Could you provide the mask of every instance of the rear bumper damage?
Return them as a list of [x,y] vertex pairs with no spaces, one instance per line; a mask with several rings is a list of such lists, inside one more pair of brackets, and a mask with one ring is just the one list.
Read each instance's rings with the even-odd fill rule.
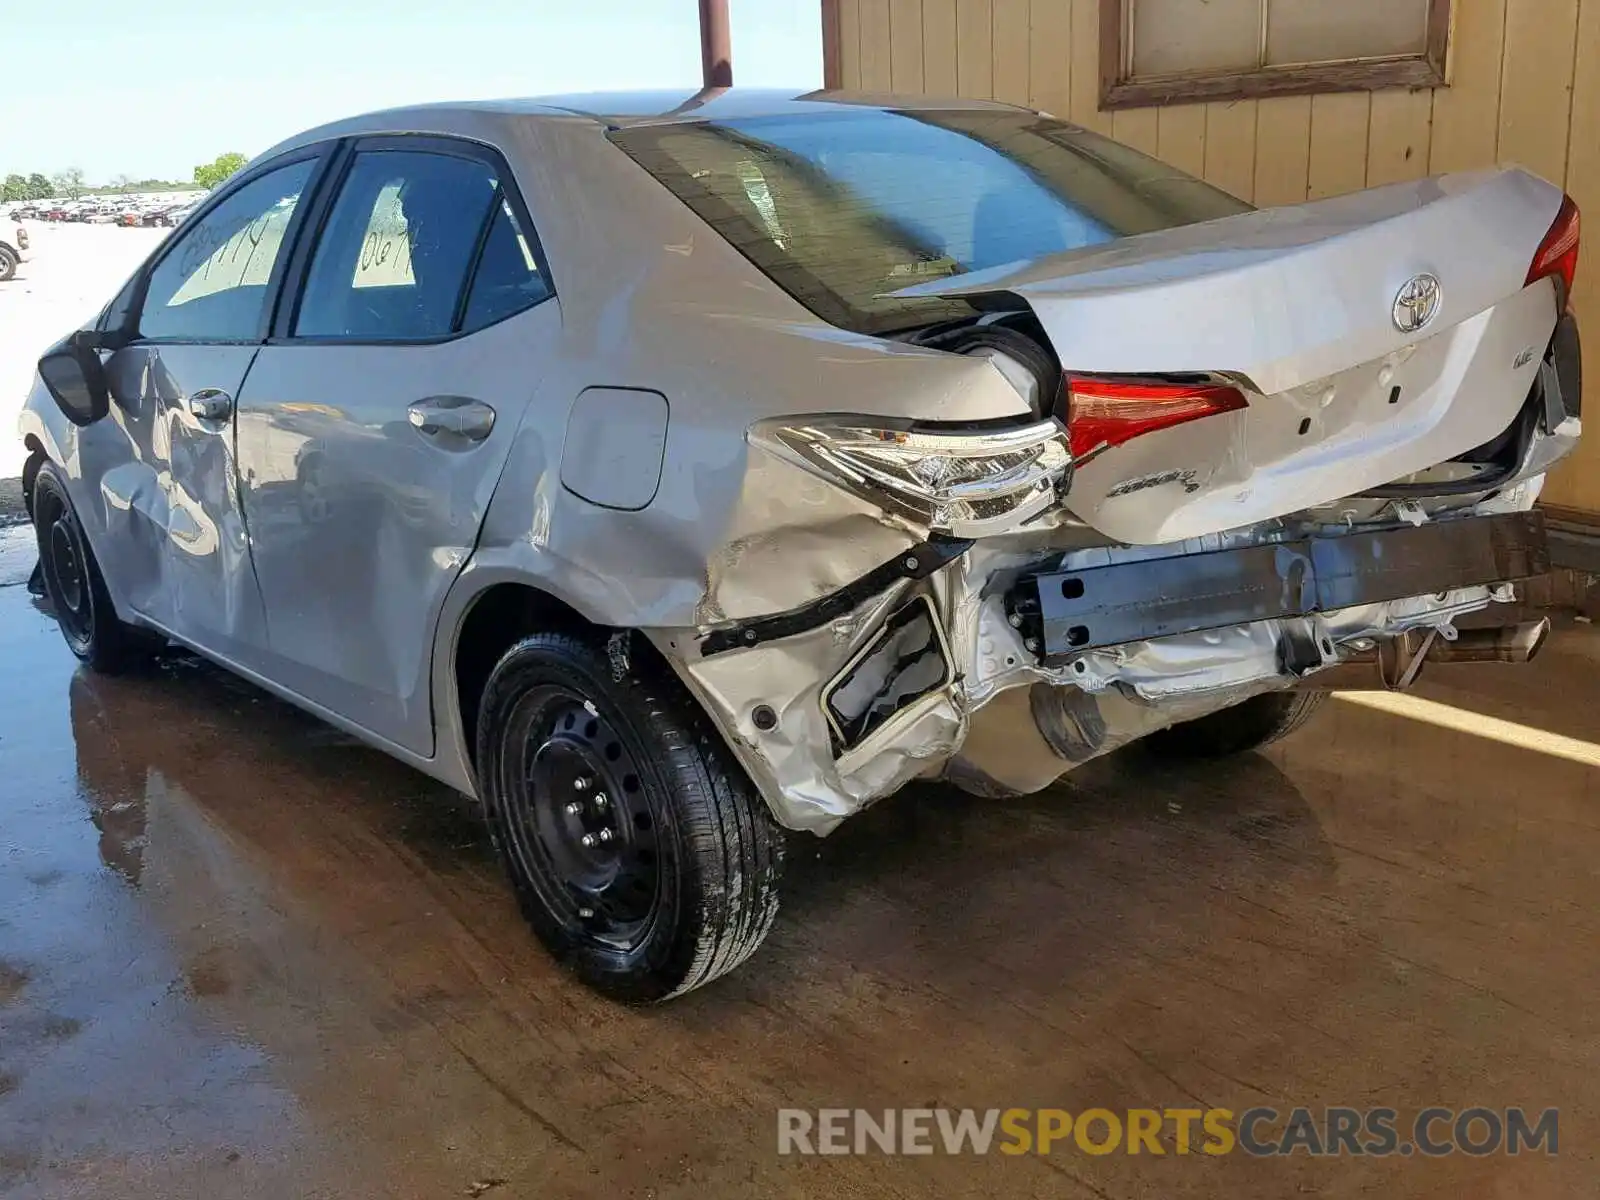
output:
[[1067,545],[1080,529],[923,544],[805,609],[714,629],[661,631],[654,637],[719,724],[782,824],[819,833],[915,778],[944,778],[985,795],[1038,791],[1072,767],[1158,729],[1235,704],[1260,692],[1307,685],[1415,629],[1451,643],[1456,617],[1512,597],[1509,583],[1546,570],[1543,522],[1535,511],[1461,515],[1388,528],[1262,527],[1156,547]]
[[[1304,628],[1314,628],[1318,615],[1422,594],[1531,577],[1548,569],[1542,517],[1533,511],[1331,536],[1307,536],[1212,552],[1043,573],[1024,577],[1007,595],[1008,606],[1029,643],[1038,643],[1045,664],[1067,664],[1081,651],[1267,620],[1302,618]],[[1334,649],[1327,639],[1287,637],[1282,644],[1284,672],[1298,676],[1326,664]]]
[[[1148,734],[1279,689],[1333,686],[1409,686],[1426,662],[1530,658],[1542,637],[1523,628],[1488,646],[1460,646],[1455,619],[1514,598],[1511,583],[1548,570],[1543,520],[1533,509],[1548,467],[1571,451],[1582,431],[1578,330],[1551,286],[1533,286],[1442,333],[1317,381],[1313,395],[1255,396],[1247,407],[1140,436],[1106,455],[1041,453],[1006,464],[1009,504],[965,510],[937,496],[905,526],[925,539],[801,609],[652,634],[703,703],[784,825],[820,833],[914,778],[941,778],[985,795],[1037,792],[1075,766]],[[950,487],[951,474],[893,458],[900,440],[850,428],[816,439],[827,452],[857,456],[818,473],[878,504],[884,492]],[[1042,421],[1020,434],[1034,450],[1050,444]],[[779,453],[820,455],[813,444],[784,444]],[[1173,464],[1209,463],[1206,473]]]

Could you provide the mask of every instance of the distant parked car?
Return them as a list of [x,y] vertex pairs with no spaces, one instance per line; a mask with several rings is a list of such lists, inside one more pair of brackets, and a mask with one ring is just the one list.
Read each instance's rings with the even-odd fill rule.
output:
[[0,282],[8,281],[14,277],[18,265],[26,259],[30,243],[27,231],[19,225],[16,225],[10,240],[0,239]]
[[180,205],[174,204],[154,208],[142,214],[141,225],[148,227],[174,227],[192,209],[193,205]]

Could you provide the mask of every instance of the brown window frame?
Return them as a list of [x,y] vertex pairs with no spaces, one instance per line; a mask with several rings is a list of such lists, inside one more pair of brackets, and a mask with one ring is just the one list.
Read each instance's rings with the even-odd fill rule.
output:
[[1104,110],[1290,95],[1381,90],[1389,88],[1435,88],[1447,85],[1447,60],[1452,0],[1429,0],[1427,43],[1423,54],[1396,58],[1345,61],[1142,79],[1128,78],[1126,67],[1130,62],[1126,18],[1128,0],[1101,0],[1100,56],[1101,64],[1100,108]]

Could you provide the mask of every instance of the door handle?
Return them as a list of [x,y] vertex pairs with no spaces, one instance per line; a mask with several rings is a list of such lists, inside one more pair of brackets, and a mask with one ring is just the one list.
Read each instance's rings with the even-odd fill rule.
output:
[[444,436],[452,436],[472,442],[481,442],[489,436],[495,424],[496,410],[483,402],[460,396],[436,396],[412,403],[407,410],[409,423],[424,436],[434,440]]
[[226,421],[232,416],[234,400],[227,392],[214,388],[205,388],[190,394],[187,399],[187,408],[190,415],[200,420],[209,421]]

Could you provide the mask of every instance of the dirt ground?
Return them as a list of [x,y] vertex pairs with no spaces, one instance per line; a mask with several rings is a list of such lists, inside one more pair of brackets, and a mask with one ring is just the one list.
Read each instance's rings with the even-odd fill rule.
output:
[[[786,906],[764,950],[735,976],[663,1009],[627,1011],[595,998],[554,968],[524,929],[470,807],[451,793],[213,669],[179,658],[152,677],[110,680],[81,673],[12,570],[0,583],[0,778],[0,1197],[110,1198],[928,1196],[1544,1198],[1594,1196],[1600,1116],[1600,936],[1594,901],[1600,852],[1600,640],[1588,626],[1567,627],[1533,668],[1493,668],[1384,708],[1347,696],[1273,752],[1179,773],[1126,751],[1027,801],[983,802],[934,786],[910,789],[824,841],[794,841]],[[779,1107],[1227,1107],[1560,1107],[1560,1154],[1332,1159],[1108,1155],[792,1158],[775,1151]]]

